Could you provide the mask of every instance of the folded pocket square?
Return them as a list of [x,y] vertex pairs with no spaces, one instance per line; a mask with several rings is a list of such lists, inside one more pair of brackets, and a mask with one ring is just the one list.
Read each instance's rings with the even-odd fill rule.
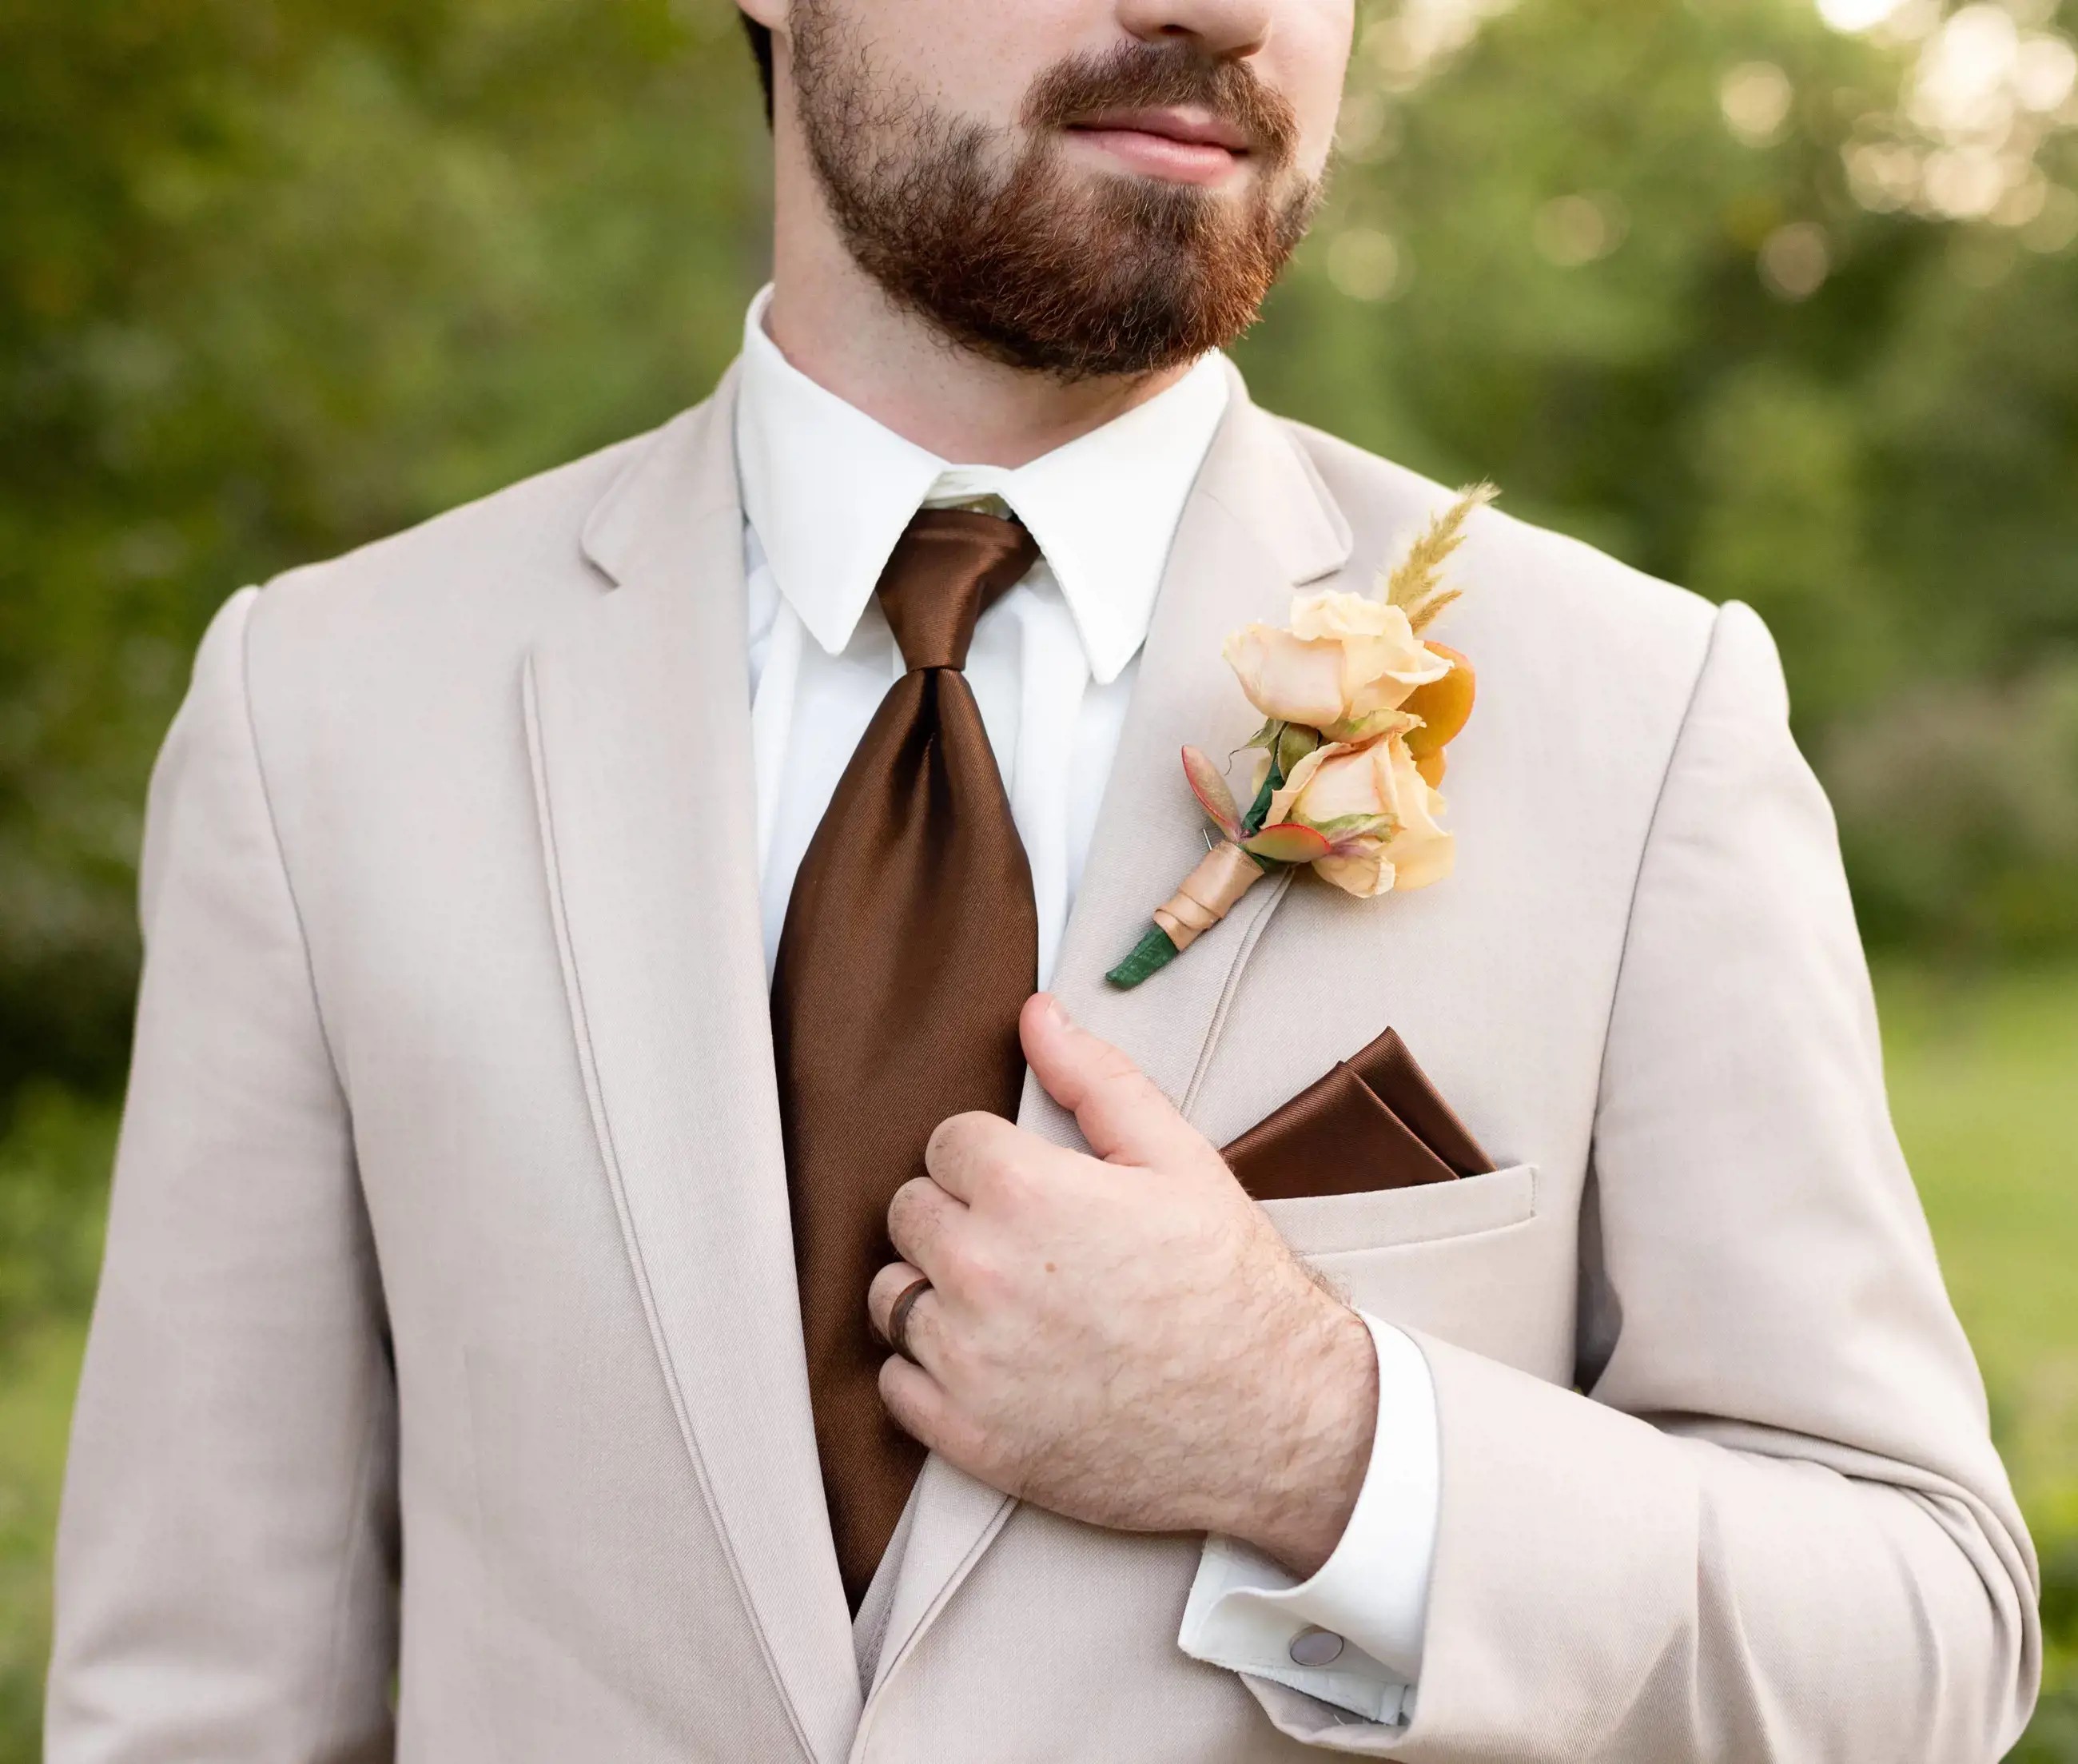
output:
[[1258,1200],[1356,1193],[1423,1184],[1491,1172],[1496,1166],[1421,1070],[1396,1032],[1389,1028],[1362,1051],[1336,1067],[1224,1149],[1223,1155],[1248,1193]]

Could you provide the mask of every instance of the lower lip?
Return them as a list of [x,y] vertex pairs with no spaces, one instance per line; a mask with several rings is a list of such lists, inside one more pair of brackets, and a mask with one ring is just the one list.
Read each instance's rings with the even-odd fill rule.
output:
[[1225,179],[1241,162],[1242,155],[1214,143],[1188,142],[1140,130],[1098,127],[1070,130],[1070,138],[1083,140],[1134,170],[1147,175],[1186,183],[1210,185]]

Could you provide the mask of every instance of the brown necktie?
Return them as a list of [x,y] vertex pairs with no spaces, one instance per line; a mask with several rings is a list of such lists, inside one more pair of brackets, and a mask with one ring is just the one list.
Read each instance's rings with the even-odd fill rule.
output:
[[1036,983],[1037,918],[1029,865],[972,691],[961,671],[980,612],[1029,569],[1037,552],[1017,522],[966,511],[923,511],[910,523],[882,575],[877,595],[909,670],[892,685],[850,760],[796,874],[775,961],[772,1017],[805,1342],[817,1445],[841,1574],[855,1612],[899,1518],[924,1453],[885,1413],[876,1382],[885,1348],[873,1337],[864,1304],[871,1276],[892,1257],[885,1216],[895,1189],[924,1170],[924,1145],[942,1119],[970,1110],[1015,1116],[1024,1070],[1015,1021]]

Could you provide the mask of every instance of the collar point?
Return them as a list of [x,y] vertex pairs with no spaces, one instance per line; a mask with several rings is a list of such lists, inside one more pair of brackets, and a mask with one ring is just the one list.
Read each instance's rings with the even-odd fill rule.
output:
[[849,647],[857,622],[855,617],[850,625],[841,630],[838,629],[834,620],[828,618],[810,619],[796,604],[795,611],[807,635],[826,656],[834,658],[841,656]]
[[1090,655],[1089,660],[1091,682],[1096,686],[1108,686],[1115,682],[1143,646],[1138,642],[1121,651]]

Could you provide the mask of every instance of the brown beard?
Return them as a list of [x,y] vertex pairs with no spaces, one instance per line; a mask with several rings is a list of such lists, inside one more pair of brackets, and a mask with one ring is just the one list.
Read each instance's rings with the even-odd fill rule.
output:
[[[1066,382],[1149,373],[1185,363],[1236,338],[1251,324],[1318,204],[1320,184],[1293,169],[1296,123],[1288,105],[1241,63],[1212,58],[1188,44],[1125,44],[1112,52],[1062,61],[1036,80],[1022,110],[1029,142],[1012,156],[1010,132],[953,119],[878,81],[858,38],[825,0],[804,0],[794,9],[793,72],[804,135],[827,201],[850,254],[897,304],[920,315],[957,344],[990,358]],[[1104,111],[1197,104],[1246,131],[1260,172],[1242,197],[1126,176],[1077,179],[1062,165],[1056,135],[1069,124]]]

